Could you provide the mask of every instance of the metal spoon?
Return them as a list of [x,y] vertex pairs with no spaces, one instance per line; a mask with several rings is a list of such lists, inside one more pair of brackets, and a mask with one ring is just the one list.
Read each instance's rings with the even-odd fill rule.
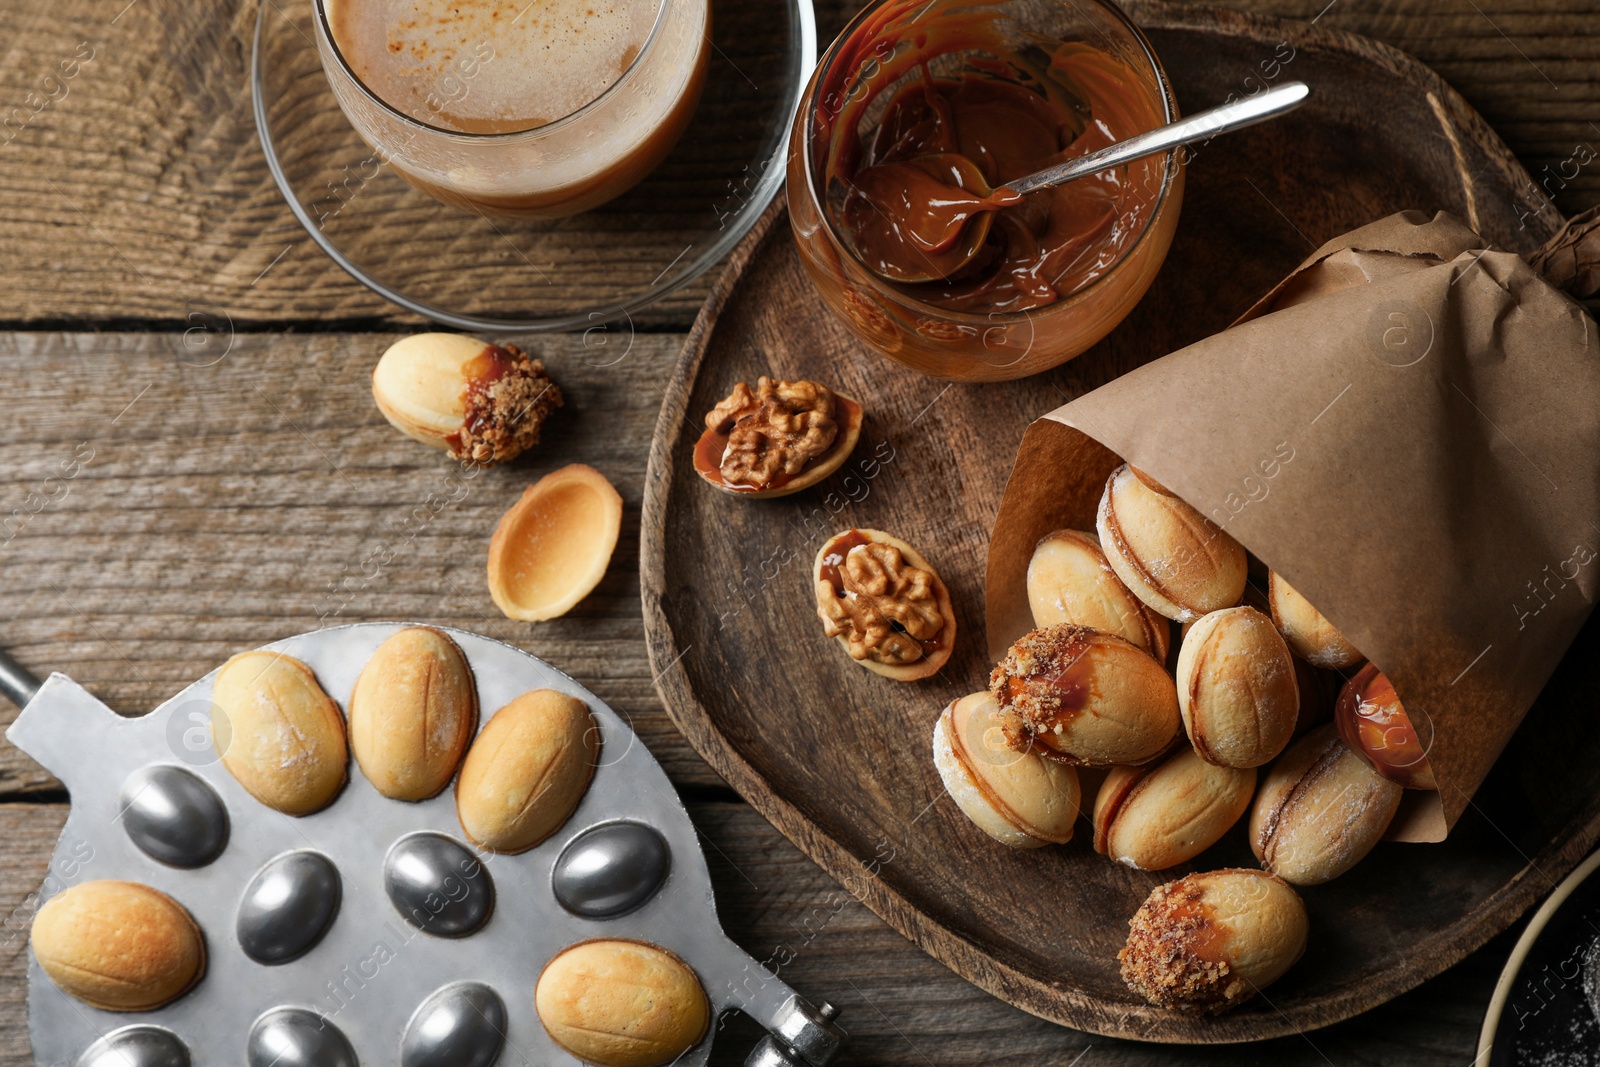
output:
[[[864,211],[847,212],[845,228],[859,257],[871,270],[892,281],[916,283],[948,278],[972,260],[984,246],[995,212],[1016,203],[1025,195],[1042,188],[1053,187],[1144,157],[1259,123],[1294,110],[1309,97],[1309,86],[1297,80],[1245,99],[1222,105],[992,188],[975,163],[967,157],[948,153],[865,168],[853,182],[857,189],[871,188],[871,201],[897,200],[920,217],[902,221],[877,209],[873,216]],[[898,245],[899,256],[865,256],[862,234],[868,224],[879,238]],[[934,188],[928,185],[935,175],[952,179]]]

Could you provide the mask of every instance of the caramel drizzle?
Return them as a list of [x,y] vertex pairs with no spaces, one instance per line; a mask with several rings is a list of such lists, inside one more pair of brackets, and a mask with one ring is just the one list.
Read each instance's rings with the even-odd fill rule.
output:
[[483,350],[462,366],[466,381],[462,393],[464,412],[462,427],[444,439],[453,450],[461,448],[465,435],[475,435],[481,433],[491,417],[493,388],[496,383],[515,372],[519,361],[520,350],[487,343]]
[[[1050,679],[1046,684],[1060,692],[1064,692],[1061,682],[1067,679],[1093,645],[1091,637],[1099,632],[1089,628],[1070,624],[1075,632],[1065,640],[1059,667],[1012,676],[1007,680],[1013,698],[1025,694],[1028,688],[1028,680]],[[1062,708],[1073,716],[1082,711],[1083,707],[1079,704]]]

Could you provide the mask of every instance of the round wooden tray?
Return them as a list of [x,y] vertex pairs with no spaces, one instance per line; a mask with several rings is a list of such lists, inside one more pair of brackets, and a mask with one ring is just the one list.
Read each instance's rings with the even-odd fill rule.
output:
[[[1022,433],[1032,419],[1131,368],[1221,329],[1323,241],[1400,208],[1449,209],[1501,246],[1531,252],[1563,221],[1480,117],[1433,73],[1399,51],[1344,33],[1202,8],[1136,6],[1131,13],[1148,31],[1189,112],[1275,79],[1301,78],[1313,87],[1313,100],[1293,116],[1204,146],[1191,165],[1179,234],[1163,272],[1139,309],[1102,344],[1056,372],[1009,384],[964,387],[918,377],[864,351],[828,314],[800,268],[781,207],[773,209],[735,254],[697,322],[667,393],[652,446],[643,515],[642,580],[648,646],[661,697],[686,738],[754,807],[890,924],[970,981],[1033,1014],[1098,1034],[1170,1042],[1231,1042],[1269,1038],[1329,1024],[1380,1004],[1440,972],[1507,926],[1575,864],[1600,835],[1600,784],[1574,768],[1600,766],[1600,732],[1592,729],[1592,693],[1600,679],[1600,625],[1589,624],[1447,843],[1383,846],[1343,879],[1305,892],[1314,922],[1308,955],[1274,988],[1227,1017],[1197,1018],[1154,1010],[1123,987],[1115,959],[1130,917],[1152,887],[1192,869],[1254,864],[1240,827],[1191,865],[1161,873],[1130,871],[1092,853],[1086,819],[1071,845],[1015,854],[982,835],[945,795],[929,754],[932,724],[946,702],[986,684],[982,578],[989,530]],[[823,632],[814,612],[809,565],[824,537],[855,525],[892,530],[925,553],[950,586],[960,624],[955,657],[935,679],[904,686],[862,671]],[[819,487],[783,500],[734,500],[704,485],[690,467],[701,417],[738,382],[765,374],[818,378],[863,401],[868,415],[861,442],[845,469]]]

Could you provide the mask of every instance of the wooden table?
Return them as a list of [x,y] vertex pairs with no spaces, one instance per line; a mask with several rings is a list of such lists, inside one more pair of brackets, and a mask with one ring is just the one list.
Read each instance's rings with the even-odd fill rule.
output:
[[[678,737],[653,692],[641,634],[636,531],[647,445],[667,373],[710,278],[609,337],[603,359],[579,337],[533,337],[523,344],[548,360],[569,399],[534,456],[470,480],[386,426],[368,398],[369,368],[394,335],[422,326],[352,282],[305,238],[269,179],[248,112],[248,40],[256,5],[168,0],[23,0],[0,8],[0,182],[7,220],[0,229],[0,376],[8,408],[0,433],[1,643],[40,673],[63,670],[124,713],[144,712],[239,649],[340,620],[421,619],[473,629],[523,647],[579,678],[632,722],[675,780],[702,833],[728,932],[758,958],[782,959],[785,980],[844,1009],[848,1062],[925,1064],[1234,1062],[1466,1064],[1513,930],[1416,992],[1344,1025],[1252,1048],[1186,1049],[1115,1042],[1053,1027],[987,997],[905,943],[752,812]],[[1311,19],[1376,37],[1420,56],[1467,96],[1571,215],[1598,199],[1600,129],[1600,39],[1592,34],[1597,5],[1566,2],[1556,11],[1534,0],[1233,0],[1260,13]],[[613,479],[628,504],[623,538],[604,583],[566,619],[538,625],[508,623],[493,609],[482,579],[487,536],[500,513],[537,474],[573,460],[593,464]],[[7,916],[0,952],[0,1066],[30,1062],[25,1009],[26,929],[68,799],[58,783],[9,745],[0,750],[0,908]],[[758,1033],[742,1018],[729,1020],[714,1062],[739,1063]],[[820,20],[828,37],[854,5],[825,0]]]

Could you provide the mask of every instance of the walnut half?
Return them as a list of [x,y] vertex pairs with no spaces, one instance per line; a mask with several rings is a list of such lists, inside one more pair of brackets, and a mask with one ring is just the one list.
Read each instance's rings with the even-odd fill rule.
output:
[[939,577],[908,545],[875,531],[851,531],[831,539],[819,555],[816,579],[817,610],[827,636],[842,639],[852,658],[878,673],[907,680],[934,674],[948,658],[953,642],[954,621],[947,594]]
[[720,464],[721,479],[729,485],[762,489],[772,487],[781,478],[791,478],[831,447],[839,433],[834,392],[819,383],[805,380],[787,381],[761,376],[754,391],[743,381],[705,417],[707,429],[728,437]]

